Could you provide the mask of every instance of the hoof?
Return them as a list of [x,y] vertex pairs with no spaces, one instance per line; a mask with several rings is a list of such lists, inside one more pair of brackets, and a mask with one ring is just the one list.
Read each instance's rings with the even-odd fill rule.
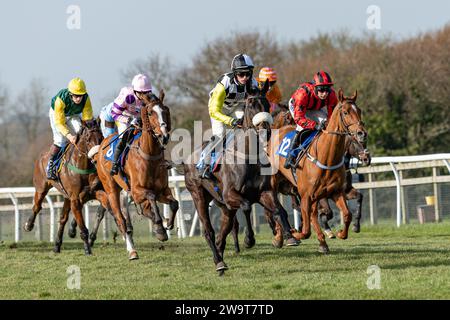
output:
[[165,232],[163,233],[156,233],[156,237],[158,240],[163,242],[168,240],[168,237],[166,233]]
[[23,225],[23,229],[28,232],[32,231],[34,227],[34,223],[31,223],[27,222]]
[[343,234],[345,233],[341,230],[340,230],[337,235],[337,237],[343,240],[347,239],[348,237],[348,235],[347,234]]
[[68,232],[68,236],[71,238],[75,238],[76,236],[76,229],[71,229],[69,228]]
[[283,240],[273,239],[272,241],[272,245],[276,248],[282,248],[283,244]]
[[304,238],[301,233],[294,229],[291,229],[291,233],[294,238],[299,241]]
[[138,254],[136,250],[132,250],[129,254],[129,260],[132,261],[130,260],[135,260],[139,259],[139,258]]
[[56,253],[60,253],[61,250],[60,247],[54,247],[53,252]]
[[247,236],[244,240],[244,244],[245,248],[249,249],[250,248],[254,247],[255,243],[256,243],[255,238],[247,238]]
[[353,232],[358,233],[360,232],[360,225],[358,225],[354,224],[352,228]]
[[324,254],[328,254],[330,251],[327,245],[326,244],[324,245],[320,245],[318,250],[319,252]]
[[324,232],[329,239],[333,239],[336,238],[336,235],[330,230],[325,230]]
[[222,272],[226,270],[228,270],[228,266],[222,261],[216,264],[216,271],[218,272]]
[[286,246],[299,246],[300,242],[301,241],[294,239],[296,238],[290,238],[286,240]]

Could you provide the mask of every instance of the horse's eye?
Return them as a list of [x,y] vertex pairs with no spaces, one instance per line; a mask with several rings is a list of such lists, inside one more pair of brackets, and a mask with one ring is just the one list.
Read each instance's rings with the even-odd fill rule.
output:
[[347,113],[349,112],[345,111],[343,112],[345,116],[349,114]]

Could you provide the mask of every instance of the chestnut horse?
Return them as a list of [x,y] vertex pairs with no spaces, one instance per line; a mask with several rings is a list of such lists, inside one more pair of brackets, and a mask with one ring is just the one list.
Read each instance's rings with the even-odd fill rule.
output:
[[[344,97],[342,89],[338,93],[338,103],[333,112],[326,130],[322,130],[309,146],[307,154],[298,162],[295,172],[284,168],[285,159],[276,154],[281,139],[290,131],[295,130],[294,126],[285,126],[279,129],[279,134],[271,136],[271,142],[268,149],[269,157],[272,165],[277,167],[279,171],[292,185],[296,187],[301,199],[302,231],[295,236],[301,239],[309,238],[311,233],[310,229],[312,224],[320,243],[319,251],[325,253],[330,252],[318,221],[318,201],[323,198],[332,198],[343,214],[344,220],[344,229],[338,232],[337,236],[345,240],[348,236],[348,230],[352,217],[345,198],[345,175],[344,160],[346,136],[351,135],[361,143],[366,143],[367,133],[361,118],[361,111],[356,105],[357,92],[351,97]],[[276,180],[276,174],[272,178]]]
[[[271,213],[275,220],[282,225],[286,237],[292,241],[297,242],[290,233],[291,228],[287,218],[287,213],[281,205],[271,184],[271,175],[262,175],[262,168],[270,165],[261,144],[266,144],[268,136],[264,136],[264,132],[270,134],[270,124],[272,119],[268,111],[270,106],[265,95],[268,88],[268,82],[263,89],[254,96],[249,96],[246,100],[242,129],[234,131],[235,137],[222,154],[224,160],[236,157],[242,160],[236,164],[232,161],[223,161],[218,171],[213,173],[214,181],[207,179],[200,178],[196,167],[192,160],[199,150],[195,151],[184,165],[186,187],[190,192],[203,227],[206,240],[212,250],[215,266],[220,276],[228,268],[223,259],[227,236],[232,229],[237,210],[241,209],[248,214],[253,203],[258,203]],[[217,240],[211,221],[209,213],[209,204],[213,198],[221,211],[221,225]],[[249,142],[251,134],[258,141],[257,154],[250,152]]]
[[49,180],[46,177],[46,166],[48,159],[48,153],[42,153],[36,161],[34,166],[33,183],[36,190],[34,197],[33,213],[25,223],[23,227],[25,231],[30,231],[33,229],[35,220],[42,207],[42,203],[50,189],[54,187],[62,193],[65,197],[57,235],[55,242],[54,252],[60,253],[64,228],[69,216],[69,212],[72,211],[80,229],[80,236],[84,243],[85,254],[91,254],[91,249],[88,240],[89,232],[85,225],[82,213],[82,207],[84,203],[95,198],[99,200],[104,207],[108,209],[108,203],[106,195],[102,190],[101,184],[96,173],[95,167],[92,163],[88,155],[90,150],[95,150],[101,142],[103,137],[98,126],[94,121],[89,127],[83,122],[81,131],[77,135],[76,145],[71,144],[66,148],[61,170],[57,181]]
[[[130,260],[138,259],[138,255],[133,243],[132,230],[126,226],[126,220],[121,211],[120,202],[120,189],[130,191],[135,203],[142,206],[144,215],[153,221],[154,232],[160,241],[166,241],[168,238],[156,201],[169,204],[171,210],[171,214],[166,228],[172,230],[176,213],[179,206],[178,202],[173,196],[168,184],[168,176],[167,163],[164,157],[164,149],[169,140],[171,127],[170,110],[164,103],[164,91],[161,90],[159,98],[154,95],[144,97],[144,105],[141,109],[142,128],[140,137],[130,143],[130,149],[122,173],[114,176],[110,176],[111,162],[105,159],[105,154],[109,151],[106,148],[114,137],[110,136],[104,140],[96,157],[98,174],[108,197],[112,212],[119,230],[125,239],[128,253]],[[127,178],[128,183],[124,180],[123,175]]]

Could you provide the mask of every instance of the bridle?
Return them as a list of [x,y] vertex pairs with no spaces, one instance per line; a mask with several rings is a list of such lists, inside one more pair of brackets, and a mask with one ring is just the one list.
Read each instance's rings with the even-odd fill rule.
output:
[[322,133],[323,132],[327,134],[344,135],[348,135],[352,137],[356,136],[357,134],[356,132],[352,132],[349,128],[354,125],[360,126],[364,126],[364,122],[361,120],[348,124],[345,121],[342,110],[343,104],[342,102],[339,102],[338,111],[339,109],[339,119],[341,126],[345,128],[344,131],[329,131],[325,129],[322,129]]

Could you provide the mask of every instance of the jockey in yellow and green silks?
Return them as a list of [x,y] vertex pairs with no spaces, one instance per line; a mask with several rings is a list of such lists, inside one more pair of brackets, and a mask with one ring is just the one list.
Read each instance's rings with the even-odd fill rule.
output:
[[74,78],[68,83],[68,88],[62,89],[51,99],[51,107],[49,111],[50,124],[52,129],[53,137],[53,144],[50,149],[50,153],[47,168],[47,178],[53,180],[57,180],[54,163],[61,148],[65,147],[68,141],[74,145],[76,141],[76,135],[81,129],[81,120],[86,121],[93,121],[93,112],[91,102],[86,90],[86,86],[83,80],[79,78]]

